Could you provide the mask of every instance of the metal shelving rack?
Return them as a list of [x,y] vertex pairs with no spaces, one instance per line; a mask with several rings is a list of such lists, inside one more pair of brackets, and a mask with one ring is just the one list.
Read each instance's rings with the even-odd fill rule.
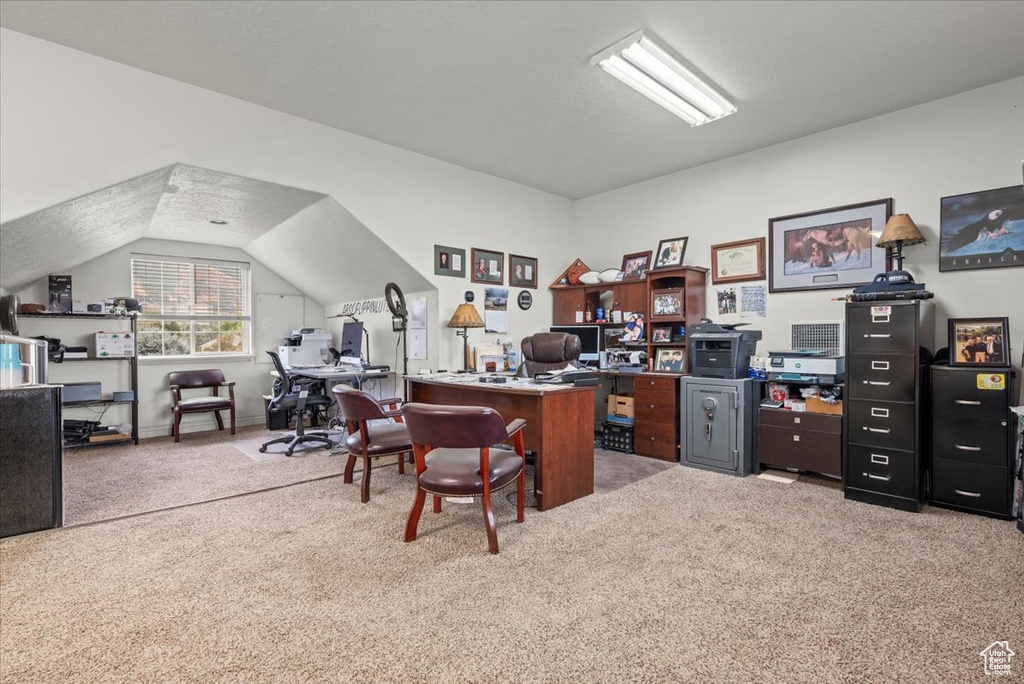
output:
[[137,445],[139,440],[138,427],[139,418],[138,405],[138,359],[137,336],[137,317],[134,315],[41,313],[37,314],[19,314],[19,318],[66,320],[109,320],[129,322],[133,343],[133,357],[96,357],[64,359],[59,363],[106,361],[129,362],[130,387],[135,397],[130,401],[101,400],[78,402],[67,402],[62,405],[67,408],[94,406],[131,405],[131,415],[132,431],[130,436],[122,440],[111,440],[95,442],[65,443],[67,447],[79,447],[102,446],[113,444],[122,444],[130,439],[132,443]]

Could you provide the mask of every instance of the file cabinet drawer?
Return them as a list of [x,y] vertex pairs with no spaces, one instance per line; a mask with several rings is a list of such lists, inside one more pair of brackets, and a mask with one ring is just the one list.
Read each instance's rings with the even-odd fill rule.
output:
[[880,399],[892,401],[915,401],[915,391],[918,368],[914,356],[908,355],[850,355],[847,359],[848,370],[847,393],[850,398]]
[[677,402],[674,394],[661,392],[651,393],[641,393],[637,392],[634,401],[634,410],[636,422],[642,423],[675,424],[677,413]]
[[675,461],[679,460],[679,432],[674,424],[650,424],[638,422],[634,428],[634,450],[636,454],[658,458],[662,460]]
[[936,503],[945,504],[1006,516],[1010,514],[1009,485],[1009,473],[1008,468],[946,459],[935,459],[933,463],[931,500]]
[[917,497],[915,479],[917,475],[914,453],[849,444],[848,449],[847,478],[846,482],[847,486],[887,495],[912,499]]
[[976,419],[959,416],[936,414],[932,418],[932,452],[934,457],[974,462],[1005,467],[1008,463],[1009,433],[1007,420],[990,420]]
[[842,432],[842,421],[841,416],[792,411],[783,409],[760,408],[758,421],[762,425],[788,428],[796,430],[805,430],[838,434]]
[[954,414],[966,417],[989,418],[1006,418],[1009,401],[1008,389],[1012,374],[1003,370],[975,368],[955,368],[936,366],[931,368],[932,390],[932,410],[936,413]]
[[916,306],[893,305],[867,306],[849,307],[847,313],[849,349],[861,353],[896,352],[915,353],[919,345],[917,334],[918,326],[918,310]]
[[915,405],[911,403],[905,403],[851,399],[849,403],[849,441],[862,444],[897,449],[913,450],[916,436]]
[[674,394],[678,392],[677,379],[675,376],[665,376],[661,377],[650,374],[641,374],[634,381],[634,390],[637,395],[646,390],[665,392],[670,392]]

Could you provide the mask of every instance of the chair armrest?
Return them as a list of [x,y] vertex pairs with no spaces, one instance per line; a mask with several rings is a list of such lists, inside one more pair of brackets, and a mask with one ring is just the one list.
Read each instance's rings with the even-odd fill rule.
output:
[[229,382],[224,382],[219,384],[221,385],[218,386],[225,387],[232,387],[236,384],[233,380]]
[[397,410],[385,411],[384,416],[388,418],[400,418],[404,415],[402,409]]
[[172,407],[177,406],[181,399],[181,389],[179,385],[170,385],[169,388],[172,394]]
[[394,406],[402,403],[402,399],[399,397],[391,397],[393,398],[379,399],[377,401],[381,406],[390,405]]
[[525,419],[520,418],[512,421],[506,427],[508,437],[510,438],[514,435],[526,427],[526,423]]

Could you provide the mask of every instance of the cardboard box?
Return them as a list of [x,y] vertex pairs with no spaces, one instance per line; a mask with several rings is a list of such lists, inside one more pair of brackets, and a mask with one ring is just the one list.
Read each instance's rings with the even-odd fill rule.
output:
[[826,403],[817,397],[811,397],[806,398],[806,411],[809,412],[836,415],[841,415],[843,409],[841,400],[833,404]]
[[135,354],[135,341],[133,335],[129,332],[99,332],[95,334],[96,344],[96,357],[103,358],[120,358],[133,357]]
[[608,398],[607,421],[632,425],[635,419],[634,406],[634,397],[624,394],[610,394]]

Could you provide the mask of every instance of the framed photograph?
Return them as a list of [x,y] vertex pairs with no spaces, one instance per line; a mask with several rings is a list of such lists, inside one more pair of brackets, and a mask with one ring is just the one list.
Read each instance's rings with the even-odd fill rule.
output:
[[504,282],[504,253],[472,248],[471,282],[502,285]]
[[625,322],[621,342],[625,343],[639,341],[645,339],[645,321],[643,312],[637,311],[625,313]]
[[623,274],[622,281],[639,280],[645,277],[647,270],[649,270],[652,251],[647,251],[624,255],[622,262],[621,270]]
[[765,280],[765,237],[711,245],[712,277],[713,284],[758,280]]
[[652,328],[651,341],[654,343],[664,343],[671,342],[671,326],[656,326]]
[[657,254],[653,269],[669,268],[678,267],[682,265],[688,237],[681,237],[661,241],[660,240],[656,253]]
[[685,371],[684,350],[677,348],[660,348],[656,350],[654,370],[658,372],[673,372],[680,373]]
[[509,261],[508,265],[509,275],[509,285],[515,287],[537,288],[537,259],[513,254],[509,254]]
[[463,278],[465,277],[465,267],[466,253],[464,249],[434,244],[434,274],[438,275]]
[[1010,187],[941,198],[940,208],[940,243],[939,272],[1019,266],[1024,266],[1024,184]]
[[997,318],[972,318],[948,319],[948,340],[951,366],[1008,366],[1010,362],[1009,357],[1010,351],[1008,317]]
[[626,334],[625,328],[615,327],[617,328],[603,328],[603,350],[622,348],[622,341]]
[[650,317],[652,321],[667,319],[677,319],[684,316],[684,290],[680,288],[674,289],[651,290],[651,300]]
[[886,198],[862,203],[769,219],[769,292],[851,288],[871,282],[876,274],[889,270],[890,261],[885,249],[877,247],[877,240],[892,212],[892,198]]

